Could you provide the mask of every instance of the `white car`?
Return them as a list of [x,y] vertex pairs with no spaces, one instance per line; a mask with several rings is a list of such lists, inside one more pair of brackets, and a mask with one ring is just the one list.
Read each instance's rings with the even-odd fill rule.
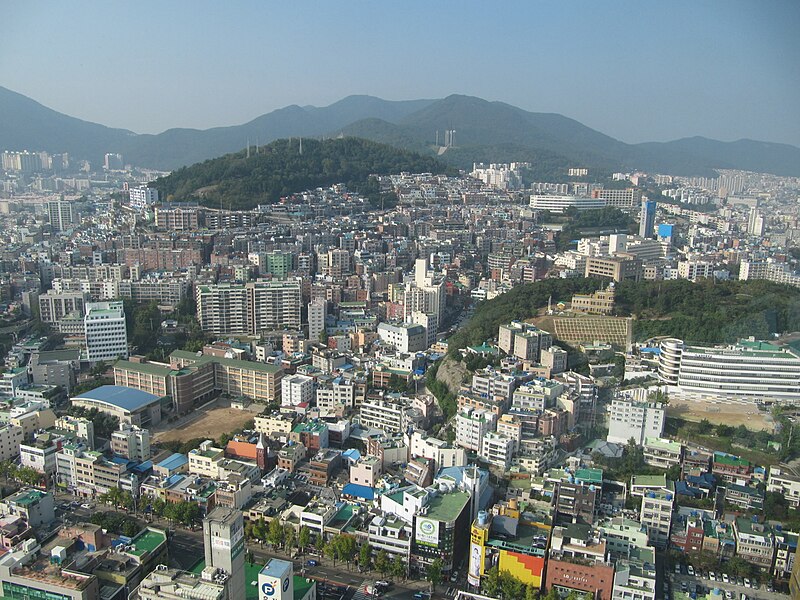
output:
[[712,581],[717,581],[716,575],[715,572],[711,571],[709,573],[709,579]]
[[730,582],[729,577],[726,573],[723,573],[722,576],[722,581],[727,584],[728,583]]
[[687,571],[688,575],[693,576],[696,574],[692,565],[688,565],[687,567]]
[[94,507],[90,504],[86,503],[82,504],[81,503],[80,507],[87,510],[90,510]]
[[751,582],[749,578],[744,578],[744,583],[745,587],[751,588]]

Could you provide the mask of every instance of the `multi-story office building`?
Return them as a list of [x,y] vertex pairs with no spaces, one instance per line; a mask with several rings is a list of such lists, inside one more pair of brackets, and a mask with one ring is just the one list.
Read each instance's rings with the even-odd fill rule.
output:
[[530,207],[535,210],[547,211],[560,214],[565,212],[570,208],[575,208],[580,211],[585,210],[600,209],[606,207],[606,201],[602,199],[586,197],[563,195],[545,195],[535,194],[530,196]]
[[641,207],[639,229],[639,236],[646,239],[651,238],[654,234],[656,211],[657,202],[653,200],[642,200]]
[[688,346],[682,340],[671,338],[660,342],[659,369],[659,378],[676,392],[718,397],[755,400],[764,399],[790,401],[800,400],[800,354],[789,346],[777,346],[764,341],[742,340],[735,344],[723,347],[706,347]]
[[229,576],[225,583],[227,590],[227,598],[246,598],[245,553],[244,527],[242,512],[236,509],[224,507],[217,507],[209,513],[203,521],[203,533],[206,568],[211,567],[222,570]]
[[86,304],[86,314],[84,318],[84,325],[86,341],[87,359],[91,362],[115,360],[119,358],[127,358],[128,352],[126,321],[122,302],[99,302]]
[[584,273],[584,277],[599,277],[611,279],[616,282],[626,281],[624,280],[639,281],[643,275],[642,261],[631,254],[623,253],[617,253],[617,256],[607,257],[592,256],[587,258]]
[[598,532],[589,525],[578,523],[553,528],[546,570],[545,589],[548,591],[554,588],[561,593],[567,594],[573,592],[593,594],[596,600],[611,600],[613,591],[614,577],[614,564],[610,561],[605,539],[601,539]]

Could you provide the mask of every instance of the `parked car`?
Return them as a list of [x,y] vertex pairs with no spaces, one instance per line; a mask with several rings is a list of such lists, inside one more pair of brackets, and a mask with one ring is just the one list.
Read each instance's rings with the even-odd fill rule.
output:
[[687,571],[688,575],[693,576],[696,574],[692,565],[688,565],[687,567]]
[[722,576],[722,581],[727,584],[727,583],[731,583],[730,582],[729,576],[725,573],[723,573]]
[[83,503],[85,504],[81,504],[80,507],[87,510],[91,510],[93,507],[92,505],[88,503]]
[[717,581],[716,575],[715,572],[711,571],[709,573],[709,579],[712,581]]
[[306,567],[314,567],[318,566],[318,561],[313,559],[309,559],[311,560],[307,560],[305,564]]

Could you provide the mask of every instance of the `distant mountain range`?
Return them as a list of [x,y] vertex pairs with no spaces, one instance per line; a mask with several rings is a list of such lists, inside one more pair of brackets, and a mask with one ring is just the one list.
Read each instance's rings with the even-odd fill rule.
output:
[[[452,165],[467,169],[474,162],[533,161],[535,173],[545,176],[563,175],[567,166],[587,166],[598,175],[621,169],[637,169],[682,175],[711,174],[713,169],[732,168],[800,177],[800,148],[790,145],[746,140],[723,142],[700,137],[686,138],[669,142],[627,144],[559,114],[530,112],[501,102],[490,102],[474,97],[454,95],[438,100],[388,101],[368,96],[350,96],[326,107],[288,105],[241,125],[200,130],[192,129],[171,129],[155,135],[110,128],[64,115],[10,90],[0,87],[0,149],[62,152],[97,163],[105,152],[122,152],[126,161],[138,166],[170,170],[243,149],[247,142],[265,144],[280,138],[355,136],[434,156]],[[455,130],[455,146],[443,152],[435,145],[437,132],[442,146],[445,130]]]

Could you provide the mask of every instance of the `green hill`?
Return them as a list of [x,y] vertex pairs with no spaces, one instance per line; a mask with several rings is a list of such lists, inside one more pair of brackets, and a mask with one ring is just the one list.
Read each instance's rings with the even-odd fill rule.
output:
[[[673,336],[691,343],[706,344],[729,343],[745,337],[754,336],[758,339],[770,339],[773,334],[800,331],[800,299],[795,288],[764,281],[699,281],[676,280],[651,282],[622,282],[616,286],[616,315],[634,316],[634,338],[641,341],[655,336]],[[452,351],[496,338],[499,325],[514,320],[524,320],[535,316],[552,295],[553,302],[569,300],[574,293],[587,293],[597,290],[601,284],[598,280],[578,278],[574,279],[549,279],[519,286],[493,299],[480,303],[470,321],[447,341]]]
[[350,190],[362,192],[373,200],[377,200],[377,189],[368,181],[369,175],[398,173],[402,171],[442,173],[449,171],[447,167],[433,158],[363,139],[349,137],[321,141],[303,138],[301,155],[298,139],[276,141],[259,149],[258,155],[252,149],[249,159],[245,150],[179,169],[168,176],[159,179],[149,185],[158,189],[165,200],[196,200],[205,206],[245,209],[276,202],[282,197],[306,190],[344,182]]

